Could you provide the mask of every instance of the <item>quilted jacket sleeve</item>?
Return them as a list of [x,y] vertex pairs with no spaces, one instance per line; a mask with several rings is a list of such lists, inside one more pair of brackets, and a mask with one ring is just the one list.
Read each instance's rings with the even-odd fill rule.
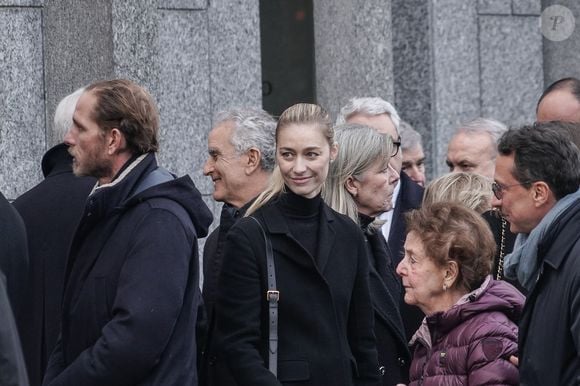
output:
[[474,338],[469,348],[468,355],[468,382],[469,386],[482,385],[519,385],[519,377],[518,368],[509,362],[510,355],[517,355],[517,326],[513,323],[507,320],[491,319],[482,324],[474,334]]

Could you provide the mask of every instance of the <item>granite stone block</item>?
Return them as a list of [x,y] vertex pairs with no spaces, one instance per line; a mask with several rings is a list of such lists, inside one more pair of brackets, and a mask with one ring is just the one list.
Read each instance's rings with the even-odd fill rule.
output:
[[511,4],[511,0],[478,0],[477,5],[478,9],[478,13],[481,15],[489,14],[502,15],[510,15],[512,11]]
[[434,104],[433,108],[432,147],[434,163],[434,174],[439,175],[448,171],[445,162],[448,142],[457,126],[480,115],[479,54],[477,12],[475,3],[461,0],[452,0],[443,2],[432,2],[432,16],[433,24],[432,33],[433,45],[432,50],[433,84],[432,100]]
[[159,102],[161,121],[159,158],[162,165],[178,175],[190,174],[201,193],[211,193],[210,185],[211,180],[203,175],[202,170],[207,154],[207,133],[211,125],[211,102],[210,98],[209,67],[208,25],[206,12],[178,11],[161,11],[159,30],[159,89],[156,96]]
[[92,82],[113,77],[113,45],[111,19],[111,0],[95,0],[88,2],[81,2],[77,0],[47,1],[43,9],[44,39],[44,65],[46,97],[46,122],[48,143],[47,148],[63,139],[57,138],[52,134],[54,112],[61,99],[75,90]]
[[170,9],[177,10],[203,10],[207,9],[208,5],[208,0],[157,0],[157,4],[158,8],[163,9],[172,10]]
[[512,0],[512,13],[515,15],[540,15],[541,11],[541,0]]
[[353,96],[377,96],[393,101],[393,82],[392,35],[391,28],[391,9],[389,1],[379,0],[314,0],[314,18],[317,101],[335,117],[341,106]]
[[44,128],[45,120],[44,105],[42,15],[42,10],[33,8],[0,8],[0,23],[2,30],[0,37],[0,102],[0,155],[0,189],[8,199],[14,199],[37,183],[41,177],[40,161],[44,151],[46,138]]
[[[236,106],[261,107],[262,103],[260,40],[259,7],[259,0],[220,0],[212,3],[208,11],[209,24],[210,72],[211,118],[219,111]],[[205,128],[209,131],[210,127]]]
[[159,49],[158,28],[160,15],[157,9],[157,0],[112,0],[112,30],[113,44],[114,72],[116,77],[131,79],[148,89],[155,99],[158,89],[159,63],[157,57]]
[[542,44],[537,17],[515,17],[485,16],[480,18],[481,95],[482,115],[502,121],[509,126],[527,123],[534,121],[536,104],[543,87],[542,64]]
[[16,7],[34,7],[41,6],[43,5],[45,0],[0,0],[0,7],[6,6],[9,7],[13,6]]
[[426,167],[426,173],[429,178],[433,175],[431,157],[432,138],[431,134],[433,105],[431,99],[432,84],[431,59],[430,53],[431,45],[430,32],[431,34],[429,4],[423,0],[392,0],[393,61],[394,104],[400,116],[414,127],[422,136],[424,150],[427,158]]
[[575,77],[580,79],[580,66],[577,64],[580,63],[580,1],[576,0],[542,0],[542,6],[543,10],[552,5],[560,5],[568,8],[572,13],[574,17],[575,27],[571,36],[564,40],[560,41],[554,41],[544,38],[543,43],[544,71],[544,87],[548,86],[555,81],[567,77]]

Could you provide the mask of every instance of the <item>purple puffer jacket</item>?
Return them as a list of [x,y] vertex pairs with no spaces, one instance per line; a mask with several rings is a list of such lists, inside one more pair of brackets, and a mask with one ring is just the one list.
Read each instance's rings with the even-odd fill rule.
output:
[[410,344],[413,355],[410,372],[410,386],[449,385],[519,385],[518,369],[508,361],[510,355],[517,355],[517,324],[523,308],[524,296],[509,283],[493,280],[490,275],[479,288],[464,296],[449,310],[434,314],[426,318],[411,340]]

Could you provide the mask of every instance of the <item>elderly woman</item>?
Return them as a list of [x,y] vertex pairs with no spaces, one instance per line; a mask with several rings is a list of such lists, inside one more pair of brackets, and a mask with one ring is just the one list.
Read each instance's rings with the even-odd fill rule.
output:
[[502,217],[498,211],[492,209],[491,202],[493,196],[492,181],[485,177],[476,173],[457,172],[444,175],[432,181],[425,190],[422,206],[429,205],[436,202],[453,202],[460,203],[478,212],[486,221],[492,232],[496,245],[496,249],[492,271],[494,279],[508,281],[525,294],[524,289],[516,280],[506,279],[503,274],[503,257],[513,250],[516,235],[509,231],[509,223]]
[[369,259],[370,273],[369,283],[374,312],[374,331],[376,336],[380,370],[382,374],[382,386],[395,385],[408,380],[408,366],[410,358],[399,308],[402,292],[400,282],[396,275],[386,243],[379,229],[381,223],[375,221],[375,217],[392,208],[392,195],[399,177],[395,170],[389,166],[389,160],[398,150],[394,145],[389,135],[382,134],[366,126],[355,124],[345,124],[335,128],[335,140],[339,148],[338,156],[330,166],[329,174],[323,190],[323,198],[334,209],[349,216],[352,220],[360,225],[367,240],[366,246]]
[[507,282],[494,280],[490,273],[495,246],[492,234],[482,217],[472,210],[456,203],[440,202],[410,212],[407,216],[407,235],[404,258],[397,267],[397,273],[401,276],[405,292],[405,303],[417,305],[425,314],[426,318],[411,340],[410,345],[413,356],[410,373],[410,385],[518,385],[518,370],[508,359],[517,353],[517,322],[522,311],[524,299],[523,295]]

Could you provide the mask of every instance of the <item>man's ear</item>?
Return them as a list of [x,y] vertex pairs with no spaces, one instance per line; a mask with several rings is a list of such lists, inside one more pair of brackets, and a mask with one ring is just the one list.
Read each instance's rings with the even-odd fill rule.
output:
[[348,176],[345,182],[345,189],[350,193],[353,198],[355,198],[358,196],[358,192],[359,182],[352,176]]
[[109,130],[105,137],[107,152],[108,155],[111,155],[122,152],[126,150],[126,140],[124,134],[117,128],[113,128]]
[[554,195],[552,191],[546,182],[542,181],[537,181],[532,184],[531,190],[532,198],[536,207],[544,206],[546,203],[550,203],[554,199]]
[[247,162],[244,169],[247,176],[251,174],[257,169],[261,168],[261,153],[259,149],[255,148],[250,148],[247,152],[246,154],[247,158]]

